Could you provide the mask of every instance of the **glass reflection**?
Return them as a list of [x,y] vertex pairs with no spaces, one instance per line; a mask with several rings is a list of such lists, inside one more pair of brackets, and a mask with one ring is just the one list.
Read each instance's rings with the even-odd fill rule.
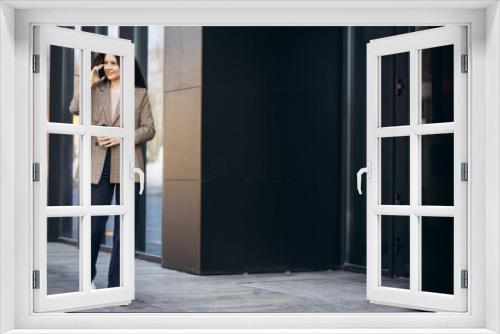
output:
[[409,52],[383,56],[382,55],[381,60],[381,127],[394,126],[409,125],[410,95]]
[[[72,98],[75,93],[79,95],[79,83],[81,63],[81,58],[82,50],[51,45],[49,60],[50,64],[49,87],[49,113],[48,118],[49,122],[72,124],[80,124],[80,119],[75,111],[80,109],[79,101],[73,101]],[[68,113],[69,109],[73,113]]]
[[453,122],[454,100],[454,89],[453,70],[454,64],[453,49],[452,45],[426,49],[421,50],[422,85],[421,89],[422,99],[422,107],[421,123]]
[[381,216],[381,248],[382,252],[381,257],[381,286],[388,287],[392,287],[404,289],[410,289],[409,275],[410,269],[410,225],[408,216]]
[[421,261],[422,265],[422,291],[450,294],[453,294],[453,268],[454,264],[453,257],[454,240],[453,236],[454,232],[454,219],[451,217],[421,217],[422,245]]
[[410,201],[409,162],[410,158],[409,147],[409,137],[390,137],[381,139],[381,204],[386,205],[409,205]]
[[421,177],[422,183],[422,205],[432,205],[453,206],[454,202],[454,186],[453,182],[454,178],[453,162],[454,158],[453,148],[454,142],[454,134],[439,134],[437,135],[430,135],[422,136],[421,141],[421,153],[422,173]]
[[48,134],[48,171],[47,194],[47,202],[48,206],[61,206],[80,205],[80,140],[80,136],[53,134]]
[[47,295],[55,294],[75,292],[81,291],[79,274],[80,270],[79,224],[81,217],[56,217],[47,219]]

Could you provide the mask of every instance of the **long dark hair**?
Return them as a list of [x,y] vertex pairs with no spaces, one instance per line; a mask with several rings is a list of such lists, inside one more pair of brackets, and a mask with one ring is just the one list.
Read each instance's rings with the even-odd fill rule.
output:
[[[143,88],[147,89],[147,86],[139,64],[136,58],[135,60],[135,87]],[[97,53],[91,64],[91,69],[99,65],[104,64],[105,58],[105,54],[103,53]],[[120,59],[122,59],[118,56],[115,56],[115,57],[117,61],[118,65],[120,65]],[[103,80],[106,84],[109,81],[105,75]]]

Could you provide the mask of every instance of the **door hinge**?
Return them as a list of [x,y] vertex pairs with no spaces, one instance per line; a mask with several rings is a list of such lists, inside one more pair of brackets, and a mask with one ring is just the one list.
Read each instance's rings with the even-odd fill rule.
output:
[[468,181],[468,163],[466,162],[462,162],[461,165],[461,181]]
[[40,271],[38,270],[33,270],[32,277],[32,285],[33,289],[39,289],[40,287]]
[[468,271],[466,270],[462,270],[461,273],[461,288],[466,289],[468,288]]
[[32,65],[33,73],[39,73],[40,69],[40,56],[36,54],[34,54],[32,60]]
[[32,178],[34,182],[36,182],[40,181],[40,164],[38,163],[33,163],[32,174]]
[[461,61],[462,65],[461,70],[462,73],[467,73],[468,71],[468,55],[462,55],[461,57]]

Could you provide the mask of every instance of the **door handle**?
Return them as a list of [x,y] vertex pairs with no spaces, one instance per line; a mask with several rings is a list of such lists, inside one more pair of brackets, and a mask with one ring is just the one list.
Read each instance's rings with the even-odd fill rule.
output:
[[143,171],[139,168],[135,167],[133,162],[130,162],[130,166],[129,164],[130,170],[130,177],[133,179],[135,179],[135,174],[138,174],[139,176],[139,187],[140,187],[139,191],[139,195],[142,195],[144,188],[144,180],[145,176]]
[[371,177],[371,164],[372,163],[368,162],[366,167],[364,167],[358,170],[357,175],[357,189],[359,194],[361,195],[362,193],[361,187],[362,185],[362,175],[366,173],[368,179],[369,178]]

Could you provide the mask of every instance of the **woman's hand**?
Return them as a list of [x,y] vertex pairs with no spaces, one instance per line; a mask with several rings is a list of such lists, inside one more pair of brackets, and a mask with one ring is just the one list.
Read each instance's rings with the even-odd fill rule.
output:
[[98,65],[93,68],[92,67],[90,78],[91,76],[91,83],[92,85],[102,80],[99,76],[98,71],[104,67],[104,64],[99,64],[101,65]]
[[103,136],[101,137],[97,137],[98,142],[99,146],[106,148],[109,148],[120,144],[119,138]]

